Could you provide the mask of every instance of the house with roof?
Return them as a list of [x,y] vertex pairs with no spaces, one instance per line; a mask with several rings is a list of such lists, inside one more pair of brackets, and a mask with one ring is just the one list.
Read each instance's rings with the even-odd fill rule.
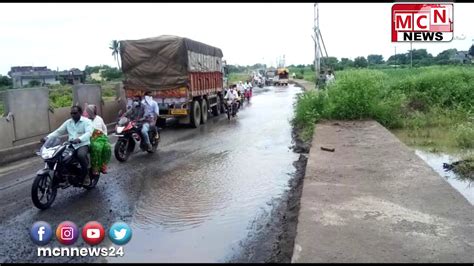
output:
[[57,73],[58,79],[61,80],[61,79],[65,81],[67,83],[72,85],[81,84],[85,82],[85,73],[82,71],[76,68],[74,68],[67,71],[62,71]]
[[26,87],[30,85],[32,81],[34,81],[41,86],[59,84],[63,80],[67,83],[74,85],[77,84],[84,83],[85,79],[84,72],[76,68],[64,71],[56,71],[48,69],[46,66],[37,67],[29,66],[16,66],[12,67],[8,74],[12,79],[13,84],[13,88],[21,88]]
[[472,58],[473,59],[471,55],[469,55],[468,51],[457,51],[450,59],[450,60],[459,61],[459,62],[464,64],[465,63],[471,63]]
[[11,69],[7,74],[12,78],[13,88],[22,88],[28,86],[32,81],[36,81],[41,85],[54,84],[58,84],[61,82],[57,79],[56,72],[51,70],[46,67],[20,66],[15,67],[11,67]]

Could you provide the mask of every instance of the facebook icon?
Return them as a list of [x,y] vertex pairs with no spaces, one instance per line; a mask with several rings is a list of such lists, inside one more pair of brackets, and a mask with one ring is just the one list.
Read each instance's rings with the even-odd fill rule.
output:
[[46,222],[42,221],[37,221],[39,222],[35,222],[31,228],[30,233],[31,238],[34,243],[38,245],[45,245],[49,243],[52,237],[52,229],[50,225]]

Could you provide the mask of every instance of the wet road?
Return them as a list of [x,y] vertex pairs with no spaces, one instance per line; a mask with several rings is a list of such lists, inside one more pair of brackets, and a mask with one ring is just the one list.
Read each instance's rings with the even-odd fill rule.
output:
[[[124,221],[130,224],[133,230],[132,240],[125,246],[125,257],[107,258],[107,262],[224,262],[240,253],[255,223],[264,224],[269,217],[265,215],[288,187],[288,182],[295,171],[293,163],[299,156],[291,151],[291,131],[290,120],[293,114],[293,104],[296,94],[301,89],[291,86],[285,87],[255,88],[253,100],[239,112],[238,118],[228,121],[224,115],[213,117],[198,129],[175,127],[164,129],[158,153],[150,156],[144,153],[134,154],[126,164],[119,164],[113,158],[108,175],[102,176],[96,189],[89,191],[78,189],[60,190],[53,206],[45,211],[39,211],[31,204],[30,191],[33,175],[43,164],[38,158],[24,161],[19,168],[0,169],[0,247],[0,262],[91,262],[97,258],[37,258],[36,247],[29,238],[28,230],[35,221],[42,220],[49,222],[54,230],[61,221],[71,220],[81,227],[88,221],[95,220],[103,224],[106,230],[116,221]],[[88,247],[80,238],[74,247]],[[62,246],[55,240],[47,246],[53,247]],[[110,242],[106,240],[99,246],[110,246]]]

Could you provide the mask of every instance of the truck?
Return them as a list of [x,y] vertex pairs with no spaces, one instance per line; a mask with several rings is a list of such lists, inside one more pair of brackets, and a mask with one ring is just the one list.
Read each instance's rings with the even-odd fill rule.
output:
[[276,75],[274,80],[274,84],[277,85],[283,86],[287,86],[288,84],[289,78],[288,80],[289,70],[286,68],[278,68],[276,72]]
[[141,96],[147,91],[151,91],[154,99],[159,104],[159,113],[157,125],[161,127],[165,126],[168,118],[176,118],[180,124],[188,124],[195,128],[207,122],[209,113],[217,116],[224,112],[223,89],[226,70],[221,49],[210,45],[187,38],[171,35],[161,35],[161,36],[136,40],[120,40],[120,55],[122,63],[122,71],[124,75],[123,86],[127,100],[137,95]]
[[265,75],[265,85],[268,86],[273,86],[274,84],[274,79],[276,75],[276,70],[272,67],[270,67],[270,68],[266,70]]

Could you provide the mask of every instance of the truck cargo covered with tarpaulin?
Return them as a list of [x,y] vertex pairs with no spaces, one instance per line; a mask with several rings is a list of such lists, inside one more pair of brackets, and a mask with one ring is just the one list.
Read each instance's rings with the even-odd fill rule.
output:
[[223,85],[224,69],[221,49],[187,38],[168,35],[163,35],[158,37],[135,40],[126,40],[120,41],[120,55],[122,63],[122,71],[124,75],[123,83],[125,92],[128,99],[137,95],[143,95],[145,91],[150,91],[158,103],[162,120],[171,117],[178,117],[182,123],[190,123],[195,127],[207,121],[207,112],[211,111],[218,116],[223,109]]
[[158,37],[135,40],[128,40],[120,41],[120,53],[122,64],[122,70],[125,76],[124,84],[126,89],[140,88],[152,90],[162,90],[175,88],[183,86],[189,86],[191,82],[191,73],[200,72],[210,73],[215,72],[222,73],[222,60],[223,54],[221,49],[199,42],[186,38],[168,35],[163,35]]

